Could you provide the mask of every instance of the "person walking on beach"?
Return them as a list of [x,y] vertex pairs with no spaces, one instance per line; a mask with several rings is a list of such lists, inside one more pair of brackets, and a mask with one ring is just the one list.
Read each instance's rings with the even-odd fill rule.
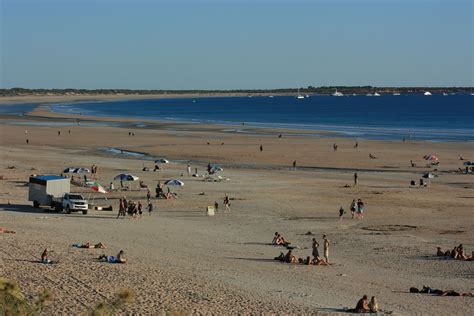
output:
[[229,197],[226,195],[225,194],[224,201],[225,211],[224,211],[225,213],[230,212],[230,204]]
[[148,202],[147,210],[148,209],[149,216],[151,216],[151,215],[153,211],[153,206],[151,202],[152,201]]
[[59,129],[57,133],[58,133],[58,135],[59,137],[61,133]]
[[314,237],[312,240],[312,254],[315,260],[316,259],[319,257],[319,252],[318,250],[319,244]]
[[125,216],[125,206],[124,201],[121,197],[119,200],[119,210],[118,214],[117,219],[122,215],[124,218]]
[[358,148],[358,142],[356,140],[354,147],[354,148]]
[[357,172],[355,173],[354,174],[354,186],[357,185],[358,180],[358,176]]
[[360,199],[358,199],[357,204],[357,217],[359,220],[363,219],[364,205],[363,201]]
[[340,221],[342,220],[343,216],[343,215],[345,212],[343,207],[341,206],[339,210],[339,217]]
[[328,240],[326,235],[323,235],[324,245],[324,257],[327,263],[329,263],[328,257],[329,255],[329,240]]
[[191,167],[188,163],[187,167],[187,171],[188,177],[191,176]]
[[295,172],[296,170],[296,160],[294,160],[293,163],[293,168]]
[[143,212],[142,209],[143,207],[140,201],[139,201],[137,205],[138,216],[141,220]]
[[147,199],[147,203],[149,204],[151,200],[151,193],[149,189],[147,191],[147,196],[146,194]]
[[354,198],[350,206],[351,215],[351,219],[354,219],[355,214],[356,210],[357,204],[355,200]]
[[338,147],[338,146],[335,142],[333,145],[333,150],[336,151],[337,151]]
[[260,145],[260,152],[264,151],[263,150],[263,145]]
[[26,139],[26,144],[29,144],[29,139]]

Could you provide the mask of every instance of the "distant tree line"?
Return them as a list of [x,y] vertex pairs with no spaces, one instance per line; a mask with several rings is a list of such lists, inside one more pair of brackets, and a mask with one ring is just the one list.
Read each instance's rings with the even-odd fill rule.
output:
[[[101,95],[167,95],[171,94],[176,95],[268,95],[289,95],[299,93],[297,88],[265,89],[244,89],[222,90],[163,90],[159,89],[145,90],[123,89],[75,89],[71,88],[65,89],[29,89],[18,87],[8,89],[0,89],[0,96],[65,96],[69,95],[78,96]],[[303,94],[315,94],[328,95],[334,93],[336,90],[344,94],[366,94],[370,93],[389,94],[397,93],[406,94],[417,94],[429,91],[432,93],[470,93],[474,92],[474,87],[385,87],[363,86],[323,86],[319,87],[307,86],[309,87],[299,89],[299,92]]]

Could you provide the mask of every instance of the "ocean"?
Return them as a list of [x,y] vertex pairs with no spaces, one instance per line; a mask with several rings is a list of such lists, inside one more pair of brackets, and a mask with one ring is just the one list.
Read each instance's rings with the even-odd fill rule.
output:
[[135,118],[139,120],[149,119],[214,124],[229,124],[242,126],[236,131],[245,132],[245,127],[271,127],[297,129],[308,131],[328,131],[340,136],[372,139],[399,140],[403,138],[430,141],[474,141],[474,97],[466,93],[446,96],[438,95],[429,96],[417,95],[352,96],[335,97],[331,96],[310,96],[304,100],[289,96],[261,97],[231,97],[156,99],[70,103],[62,103],[49,105],[54,112],[100,116],[123,117]]

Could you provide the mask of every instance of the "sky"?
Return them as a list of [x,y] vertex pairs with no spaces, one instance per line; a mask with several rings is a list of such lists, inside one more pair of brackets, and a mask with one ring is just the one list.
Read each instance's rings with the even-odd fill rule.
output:
[[256,89],[316,86],[349,85],[397,86],[473,86],[473,55],[474,51],[473,26],[473,0],[287,0],[240,0],[167,0],[0,0],[0,88],[24,87],[33,88],[216,89]]

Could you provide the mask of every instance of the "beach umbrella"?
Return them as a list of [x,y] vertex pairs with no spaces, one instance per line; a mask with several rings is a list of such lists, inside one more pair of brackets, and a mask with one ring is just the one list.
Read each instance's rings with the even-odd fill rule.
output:
[[80,167],[81,168],[79,168],[70,167],[63,170],[63,173],[90,173],[90,171],[89,169]]
[[467,161],[462,164],[466,166],[470,166],[474,165],[474,162],[468,161]]
[[88,181],[87,183],[86,181],[86,186],[97,192],[102,193],[108,193],[104,187],[97,182],[95,181]]
[[436,175],[431,173],[426,173],[425,174],[424,173],[422,177],[424,177],[422,178],[432,179],[439,176]]
[[138,178],[140,177],[129,174],[120,174],[116,176],[115,175],[114,180],[127,181],[136,181],[140,179]]
[[184,182],[181,181],[176,179],[171,179],[164,182],[164,184],[168,186],[184,186]]
[[430,155],[425,155],[424,158],[425,159],[429,161],[439,161],[439,158],[436,156],[432,154],[428,154]]
[[156,164],[161,163],[166,164],[170,162],[166,159],[164,158],[159,158],[154,161]]

